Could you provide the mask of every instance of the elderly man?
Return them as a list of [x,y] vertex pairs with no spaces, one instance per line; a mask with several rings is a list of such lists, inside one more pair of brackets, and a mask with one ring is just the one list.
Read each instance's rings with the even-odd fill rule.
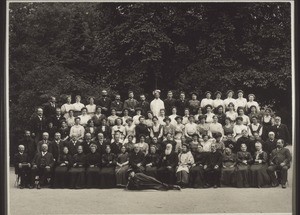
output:
[[272,151],[270,155],[270,165],[267,170],[268,173],[271,179],[272,185],[274,187],[279,185],[278,181],[279,177],[276,178],[275,172],[280,172],[282,188],[286,188],[286,184],[287,180],[288,170],[290,167],[290,163],[292,158],[289,149],[285,148],[284,147],[284,140],[280,139],[278,140],[277,141],[277,148]]
[[71,135],[70,137],[70,141],[66,142],[65,142],[64,146],[65,146],[69,149],[69,153],[72,157],[73,156],[77,153],[77,149],[79,145],[82,145],[82,143],[77,140],[77,136],[75,135]]
[[18,145],[23,145],[25,147],[25,151],[28,155],[29,156],[29,160],[32,160],[35,154],[37,149],[36,144],[31,136],[31,132],[29,130],[25,130],[24,135],[24,137],[20,140],[18,141]]
[[40,152],[41,150],[42,145],[45,144],[46,144],[48,147],[50,143],[49,138],[49,134],[48,132],[44,132],[42,136],[42,140],[37,143],[37,152]]
[[268,138],[264,144],[263,147],[263,149],[269,156],[271,152],[275,149],[276,149],[277,145],[277,139],[275,139],[275,133],[271,131],[268,134]]
[[160,111],[161,109],[165,109],[164,103],[160,98],[160,92],[162,91],[158,90],[156,90],[153,92],[154,98],[155,96],[154,100],[151,101],[150,106],[150,110],[152,111],[153,115],[158,117],[159,115],[160,117]]
[[204,170],[204,175],[205,181],[206,183],[204,187],[208,188],[208,187],[212,186],[215,188],[219,187],[220,185],[221,170],[222,162],[222,154],[216,149],[216,145],[217,144],[213,143],[211,145],[211,151],[206,160],[203,168]]
[[283,139],[286,144],[292,144],[290,139],[290,135],[288,129],[286,125],[281,123],[281,117],[277,116],[275,118],[275,125],[270,129],[273,131],[274,131],[276,139]]
[[136,172],[142,172],[146,169],[143,167],[145,156],[144,154],[141,150],[140,152],[140,148],[138,144],[136,144],[135,143],[133,152],[130,154],[129,159],[129,167],[135,171]]
[[24,145],[19,145],[18,148],[18,153],[15,154],[14,157],[15,175],[16,173],[20,179],[20,184],[19,188],[22,189],[26,186],[28,185],[29,181],[28,182],[30,172],[30,168],[29,157],[27,153],[26,154]]
[[35,179],[37,183],[35,188],[39,189],[44,185],[50,181],[51,173],[54,163],[54,159],[52,153],[48,153],[48,145],[46,144],[42,144],[41,151],[36,154],[31,164],[32,167],[31,172],[31,187],[29,188],[33,188],[32,185],[35,185]]
[[102,96],[99,101],[99,105],[102,109],[103,114],[107,116],[109,113],[110,112],[111,100],[112,99],[108,98],[108,94],[106,90],[102,90]]

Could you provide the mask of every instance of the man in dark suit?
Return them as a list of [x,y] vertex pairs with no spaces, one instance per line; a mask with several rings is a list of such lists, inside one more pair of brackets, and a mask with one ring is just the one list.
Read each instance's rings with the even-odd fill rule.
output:
[[64,143],[61,139],[61,134],[58,132],[56,132],[54,138],[54,140],[49,143],[49,152],[52,153],[52,154],[56,163],[58,160],[59,155],[63,152]]
[[25,130],[24,137],[18,141],[18,145],[23,145],[25,148],[25,153],[27,153],[30,161],[32,160],[36,152],[37,148],[36,149],[36,144],[32,137],[31,136],[31,132],[29,130]]
[[123,145],[120,141],[120,133],[118,132],[116,132],[114,136],[114,141],[111,145],[111,152],[115,154],[116,155],[117,155],[121,152],[121,148]]
[[146,102],[146,98],[144,94],[141,94],[140,96],[140,100],[138,104],[138,107],[141,108],[141,115],[146,116],[147,113],[150,109],[150,104],[147,100]]
[[98,148],[98,144],[97,144],[92,140],[92,136],[91,133],[87,133],[86,132],[85,137],[82,143],[83,148],[83,152],[86,154],[87,154],[91,152],[90,149],[91,144],[96,144],[97,146],[97,150]]
[[98,133],[97,138],[98,139],[93,142],[97,145],[97,152],[101,155],[103,155],[105,153],[106,145],[110,145],[110,141],[106,139],[105,138],[103,133]]
[[31,128],[32,135],[34,138],[36,143],[42,139],[42,134],[45,130],[46,132],[47,123],[46,119],[43,114],[43,110],[42,108],[38,108],[37,111],[37,113],[31,118],[29,123]]
[[290,163],[292,158],[289,149],[285,148],[284,147],[284,142],[282,139],[278,139],[277,142],[277,148],[272,151],[270,157],[270,165],[267,170],[267,171],[270,176],[272,182],[272,186],[274,187],[279,185],[278,181],[278,177],[276,178],[275,172],[280,170],[281,182],[282,188],[286,188],[286,186],[288,170],[290,167]]
[[71,138],[71,140],[67,142],[65,142],[64,146],[66,146],[69,150],[69,154],[72,156],[76,154],[77,153],[77,149],[79,145],[82,145],[81,142],[77,141],[77,139],[76,135],[72,135]]
[[144,161],[145,157],[144,153],[140,151],[140,148],[137,143],[136,145],[135,143],[133,151],[130,155],[129,158],[129,167],[132,169],[136,172],[142,172],[146,169],[143,166]]
[[31,187],[29,188],[34,188],[32,187],[35,183],[35,179],[37,182],[36,186],[39,190],[43,185],[50,184],[51,174],[54,164],[54,159],[52,153],[48,152],[48,145],[43,143],[42,147],[42,151],[37,153],[34,158],[31,164],[32,167],[31,172]]
[[172,113],[172,109],[175,105],[176,107],[176,101],[173,97],[173,93],[172,91],[168,91],[167,97],[168,98],[164,100],[165,109],[167,117],[168,115],[169,117]]
[[264,144],[263,147],[263,149],[269,156],[270,154],[277,146],[277,139],[275,139],[275,133],[272,131],[271,130],[268,134],[268,138]]
[[17,174],[20,179],[20,184],[19,188],[22,189],[29,184],[30,167],[31,167],[28,154],[25,152],[25,148],[24,145],[19,145],[18,148],[18,154],[17,152],[14,156],[14,160],[15,174]]
[[184,110],[189,107],[189,103],[188,100],[185,99],[185,94],[186,93],[182,92],[180,94],[180,99],[176,101],[177,113],[178,115],[183,116],[184,116]]
[[108,94],[106,90],[102,90],[102,96],[99,101],[99,105],[102,109],[102,113],[107,116],[109,115],[111,106],[111,100],[112,99],[108,98]]
[[44,106],[44,111],[45,117],[49,119],[50,118],[54,116],[55,116],[57,106],[56,102],[56,98],[53,96],[51,96],[49,100],[49,102],[47,102]]
[[57,128],[58,130],[61,126],[61,122],[66,120],[66,118],[61,114],[61,110],[60,108],[56,108],[56,112],[55,116],[52,116],[50,120],[53,124],[53,126]]
[[137,141],[139,141],[140,136],[143,135],[146,137],[146,143],[149,139],[150,132],[146,124],[145,123],[145,118],[144,116],[140,116],[139,119],[140,123],[137,125],[136,126],[136,137],[138,138]]
[[42,140],[37,143],[37,150],[35,151],[40,152],[41,152],[42,146],[44,144],[46,144],[48,147],[50,143],[49,138],[49,134],[48,132],[44,132],[42,136]]
[[121,101],[121,97],[118,93],[116,96],[115,94],[115,102],[114,100],[111,104],[111,110],[113,107],[116,111],[116,113],[118,116],[122,116],[123,106],[123,102]]
[[288,129],[286,125],[281,123],[281,117],[277,116],[275,118],[275,124],[271,129],[275,134],[275,138],[278,139],[283,139],[285,143],[286,144],[292,144],[291,141],[290,135]]
[[134,93],[131,91],[129,91],[128,94],[129,98],[128,99],[124,101],[124,107],[122,108],[126,108],[129,109],[129,114],[131,117],[135,114],[135,110],[138,105],[138,101],[135,99],[134,98]]

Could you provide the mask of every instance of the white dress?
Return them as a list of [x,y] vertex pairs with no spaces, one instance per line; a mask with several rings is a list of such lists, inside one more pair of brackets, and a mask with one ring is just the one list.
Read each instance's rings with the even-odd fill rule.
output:
[[96,110],[96,105],[94,104],[92,105],[88,104],[87,106],[86,104],[87,112],[91,117],[95,114]]
[[225,109],[226,108],[227,108],[229,104],[229,103],[233,103],[234,105],[234,109],[237,109],[236,104],[236,100],[232,98],[228,98],[224,100]]
[[201,108],[205,108],[206,105],[210,105],[213,106],[213,101],[214,100],[205,98],[201,100],[200,106]]
[[81,111],[82,108],[85,107],[84,104],[80,103],[81,102],[77,102],[73,104],[74,111]]
[[161,109],[165,109],[164,102],[159,98],[157,99],[152,100],[150,104],[150,108],[153,113],[154,116],[159,116],[160,112]]
[[74,110],[74,108],[73,104],[70,104],[66,103],[61,106],[61,111],[63,115],[64,113],[64,117],[67,118],[68,118],[68,113],[70,110]]
[[85,115],[81,115],[77,116],[81,119],[80,123],[82,126],[86,126],[89,119],[90,121],[91,117],[91,116],[87,114]]
[[216,99],[214,100],[213,101],[213,108],[216,108],[221,105],[223,108],[224,109],[225,108],[224,103],[225,102],[221,99]]
[[182,171],[186,171],[188,174],[189,172],[190,167],[193,163],[194,165],[194,158],[191,152],[189,151],[185,153],[180,153],[178,156],[179,163],[178,167],[176,171],[176,173]]
[[236,101],[236,110],[238,107],[242,107],[245,108],[247,104],[247,102],[246,98],[237,98]]

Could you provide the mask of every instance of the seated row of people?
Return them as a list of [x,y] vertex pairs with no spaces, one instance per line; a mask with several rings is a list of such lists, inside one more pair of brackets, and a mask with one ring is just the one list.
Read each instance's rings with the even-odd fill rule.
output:
[[284,141],[279,139],[276,144],[276,149],[272,150],[268,161],[268,154],[262,150],[262,145],[259,141],[255,143],[256,150],[253,156],[247,151],[247,144],[241,144],[241,149],[235,155],[230,148],[225,148],[224,153],[218,151],[215,143],[211,144],[209,152],[204,152],[202,144],[198,144],[197,151],[191,152],[188,145],[184,144],[180,152],[176,154],[172,144],[168,143],[161,154],[157,153],[157,149],[155,145],[150,145],[150,152],[146,154],[140,149],[142,149],[138,144],[134,144],[133,150],[127,152],[126,147],[122,145],[118,154],[112,153],[112,146],[109,144],[105,145],[105,151],[102,155],[97,150],[98,146],[95,144],[90,144],[88,153],[84,153],[84,148],[81,144],[76,147],[77,153],[72,156],[69,152],[70,150],[66,145],[56,161],[52,153],[48,151],[48,146],[45,142],[41,147],[41,151],[36,154],[31,162],[23,145],[19,145],[19,151],[15,156],[15,169],[21,180],[20,188],[27,186],[32,189],[35,184],[38,189],[45,184],[49,184],[56,188],[112,188],[117,186],[122,187],[126,186],[128,180],[128,176],[127,172],[129,168],[137,173],[142,172],[157,179],[166,184],[177,184],[184,187],[218,187],[222,184],[223,185],[239,187],[250,187],[278,186],[279,180],[283,188],[286,188],[287,172],[290,166],[291,155],[288,149],[284,147]]

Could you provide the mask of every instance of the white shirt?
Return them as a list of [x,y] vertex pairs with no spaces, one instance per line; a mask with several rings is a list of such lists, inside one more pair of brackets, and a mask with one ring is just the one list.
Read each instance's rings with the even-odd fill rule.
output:
[[241,116],[243,119],[243,124],[245,125],[249,125],[250,124],[250,120],[248,116],[246,115]]
[[213,107],[213,101],[214,100],[205,98],[201,100],[200,107],[203,108],[207,105],[212,105]]
[[248,101],[246,105],[246,106],[249,110],[251,106],[256,106],[258,113],[260,110],[259,104],[255,101],[251,101],[253,102]]
[[177,116],[176,114],[173,114],[168,117],[171,119],[170,125],[171,124],[175,126],[177,123],[175,119]]
[[137,125],[141,122],[139,122],[139,117],[142,115],[136,115],[134,116],[133,117],[133,122],[136,126]]
[[158,116],[157,119],[158,117],[159,124],[164,125],[166,124],[163,120],[166,118],[162,116]]
[[73,104],[74,110],[75,111],[81,111],[82,108],[85,107],[84,104],[80,103],[81,102],[77,102]]
[[224,135],[224,131],[222,126],[221,124],[217,122],[218,123],[210,123],[209,125],[209,129],[212,133],[216,133],[219,132],[223,135],[222,136]]
[[78,117],[81,119],[80,124],[84,126],[87,125],[88,120],[92,119],[91,118],[91,116],[87,114],[85,115],[79,115]]
[[244,125],[245,124],[239,125],[235,124],[233,128],[233,136],[236,137],[236,140],[242,136],[242,130],[244,130],[244,129],[248,131],[248,127]]
[[247,100],[244,98],[237,98],[236,101],[236,109],[239,107],[241,107],[245,108],[247,104]]
[[188,123],[185,125],[185,129],[184,129],[186,137],[187,136],[191,136],[192,134],[197,133],[197,124],[195,123]]
[[203,151],[206,152],[211,152],[211,146],[214,141],[212,140],[214,139],[209,139],[209,140],[205,142],[203,141],[204,140],[200,141],[200,143],[203,147]]
[[212,123],[213,121],[213,116],[216,114],[211,113],[207,113],[204,115],[208,116],[206,118],[206,123]]
[[224,101],[221,99],[216,99],[214,100],[213,101],[213,107],[216,108],[221,105],[224,109],[225,108]]
[[42,156],[46,156],[44,155],[48,152],[43,152],[42,150]]
[[233,103],[234,104],[234,108],[237,109],[236,104],[236,100],[232,98],[228,98],[224,100],[224,104],[226,108],[228,107],[229,103]]
[[61,110],[64,115],[65,119],[67,115],[69,111],[70,110],[74,110],[74,108],[73,104],[70,104],[66,103],[61,106]]
[[85,131],[83,126],[81,125],[75,125],[71,127],[70,132],[70,138],[73,134],[74,135],[78,138],[77,139],[83,138],[84,137],[84,133]]
[[86,106],[88,115],[89,114],[94,114],[96,111],[96,105],[95,104],[91,105],[89,104],[87,105]]
[[153,115],[158,117],[160,113],[161,108],[162,109],[165,109],[164,102],[159,98],[157,99],[152,100],[150,104],[150,108],[153,113]]
[[228,111],[225,113],[226,117],[230,118],[232,121],[236,121],[235,120],[238,115],[235,111],[232,112]]
[[[248,130],[249,136],[253,136],[252,132],[251,131],[250,126],[251,126],[253,131],[257,131],[260,125],[258,122],[255,126],[253,123],[248,126]],[[262,132],[263,128],[261,126],[261,129],[259,131],[259,136],[263,135],[262,134]]]

